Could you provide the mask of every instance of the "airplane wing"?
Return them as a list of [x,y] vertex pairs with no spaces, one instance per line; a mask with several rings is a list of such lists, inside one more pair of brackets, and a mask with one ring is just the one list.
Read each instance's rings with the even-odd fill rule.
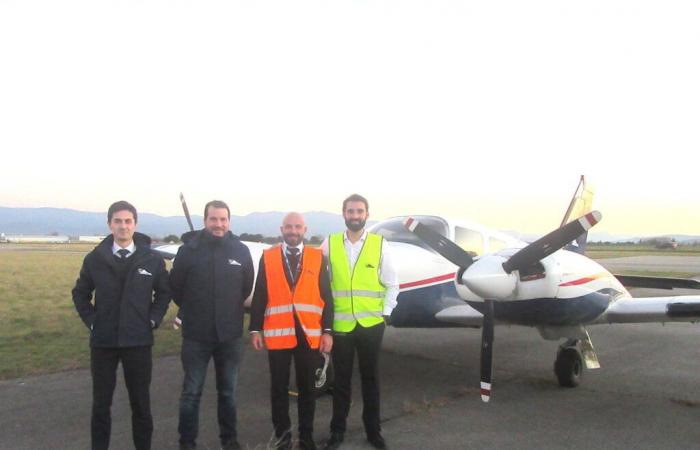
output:
[[684,295],[681,296],[634,298],[629,297],[618,300],[611,304],[605,313],[597,319],[595,323],[625,323],[674,322],[700,322],[700,295]]
[[644,288],[665,289],[672,289],[676,288],[689,289],[700,289],[700,281],[693,279],[644,276],[620,275],[614,275],[623,286],[628,287]]
[[155,247],[151,249],[165,259],[172,260],[176,255],[179,248],[181,244],[168,244]]

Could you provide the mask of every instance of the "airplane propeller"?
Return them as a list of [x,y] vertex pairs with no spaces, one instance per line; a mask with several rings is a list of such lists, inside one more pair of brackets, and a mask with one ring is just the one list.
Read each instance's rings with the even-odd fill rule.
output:
[[[601,220],[602,216],[598,211],[593,211],[553,231],[518,251],[502,264],[503,276],[509,275],[514,271],[528,267],[562,248],[595,225]],[[484,281],[497,279],[486,277],[480,272],[471,277],[468,269],[474,265],[474,259],[466,251],[450,240],[411,217],[404,221],[405,227],[414,233],[429,246],[446,259],[460,267],[460,278],[470,289],[475,290],[470,284],[479,284],[478,288],[483,289]],[[491,393],[494,328],[494,299],[484,298],[481,353],[481,371],[480,390],[482,401],[489,402]]]
[[439,233],[428,227],[411,217],[404,220],[404,225],[408,230],[413,232],[422,240],[442,256],[449,261],[463,269],[467,268],[474,262],[472,256],[452,241]]
[[512,256],[503,264],[503,268],[507,273],[527,267],[562,248],[598,223],[602,217],[601,213],[597,211],[593,211],[551,232],[520,250]]

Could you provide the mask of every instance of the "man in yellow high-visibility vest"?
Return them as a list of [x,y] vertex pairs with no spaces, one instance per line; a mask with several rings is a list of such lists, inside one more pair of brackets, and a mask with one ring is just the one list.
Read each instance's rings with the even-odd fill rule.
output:
[[354,356],[357,351],[361,378],[363,404],[363,422],[368,442],[375,448],[387,448],[381,433],[380,413],[379,372],[378,368],[379,352],[385,328],[396,302],[399,286],[397,273],[391,261],[390,251],[382,236],[364,231],[369,214],[368,200],[355,193],[343,201],[343,215],[347,228],[345,232],[330,235],[322,245],[322,251],[329,261],[334,302],[334,319],[333,323],[334,345],[332,353],[335,372],[333,395],[333,415],[330,426],[331,433],[324,448],[330,450],[338,448],[343,441],[351,399],[351,380]]

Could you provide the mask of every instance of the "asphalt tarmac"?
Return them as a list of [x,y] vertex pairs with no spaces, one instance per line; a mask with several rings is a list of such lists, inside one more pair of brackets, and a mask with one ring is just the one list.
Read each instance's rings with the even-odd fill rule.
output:
[[[519,327],[497,327],[494,346],[494,382],[491,402],[483,405],[478,394],[480,329],[387,329],[381,359],[383,433],[391,449],[621,449],[700,448],[700,349],[700,324],[680,324],[601,325],[588,328],[602,367],[585,373],[579,388],[559,388],[552,370],[558,342],[544,341],[535,329]],[[91,386],[89,371],[82,370],[0,382],[0,449],[89,449]],[[265,449],[272,430],[268,400],[269,379],[266,354],[247,349],[237,388],[239,440],[247,449]],[[178,402],[182,372],[178,357],[168,357],[155,360],[151,399],[155,425],[153,449],[177,449]],[[199,449],[218,449],[214,379],[211,367],[200,412]],[[113,407],[112,449],[132,449],[128,397],[120,376]],[[369,449],[362,428],[360,391],[356,383],[344,449]],[[331,409],[330,396],[324,396],[317,401],[316,440],[321,443],[327,436]],[[291,398],[291,411],[295,421],[295,398]]]

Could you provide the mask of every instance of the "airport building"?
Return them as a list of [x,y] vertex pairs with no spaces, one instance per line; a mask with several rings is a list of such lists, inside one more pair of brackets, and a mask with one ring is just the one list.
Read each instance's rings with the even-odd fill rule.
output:
[[6,235],[3,233],[0,237],[0,241],[10,243],[70,243],[70,239],[69,236],[63,235],[52,236],[46,235]]

